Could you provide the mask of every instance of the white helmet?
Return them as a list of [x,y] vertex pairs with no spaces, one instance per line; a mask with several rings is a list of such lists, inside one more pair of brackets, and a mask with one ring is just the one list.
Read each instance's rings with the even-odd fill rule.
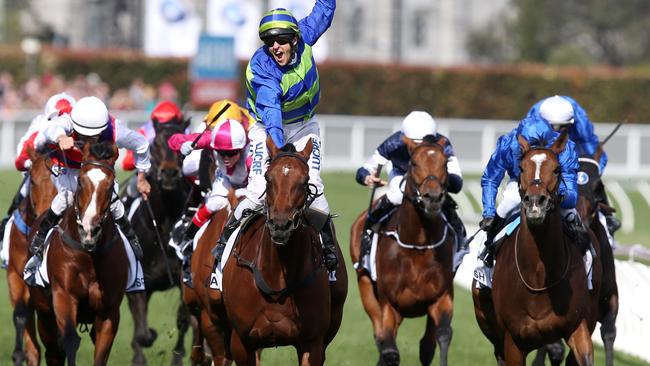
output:
[[402,131],[406,137],[415,140],[422,140],[427,135],[436,135],[436,123],[432,116],[429,113],[421,111],[414,111],[405,117],[402,123]]
[[566,99],[560,96],[556,95],[555,96],[547,98],[541,103],[539,110],[541,117],[547,120],[552,125],[574,124],[574,112],[572,104]]
[[72,111],[71,116],[73,128],[77,133],[86,136],[95,136],[100,134],[107,126],[109,117],[107,107],[99,98],[92,96],[82,98],[78,101]]
[[64,113],[70,113],[76,102],[75,98],[64,92],[54,95],[49,98],[44,108],[44,115],[47,119],[51,119],[55,117]]
[[216,150],[236,150],[243,149],[247,142],[247,137],[246,132],[242,125],[239,121],[232,119],[227,119],[213,128],[211,135],[211,147]]

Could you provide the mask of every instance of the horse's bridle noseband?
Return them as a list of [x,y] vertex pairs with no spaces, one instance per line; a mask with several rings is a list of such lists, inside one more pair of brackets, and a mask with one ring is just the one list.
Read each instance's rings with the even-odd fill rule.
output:
[[[558,177],[555,186],[551,189],[547,186],[543,188],[550,197],[550,203],[547,207],[546,211],[552,211],[555,207],[556,203],[559,198],[559,189],[560,181],[564,181],[561,172],[561,167],[559,161],[559,155],[549,148],[541,147],[534,147],[529,151],[543,151],[552,154],[557,159],[558,165],[554,171],[555,176]],[[539,187],[542,186],[543,182],[541,179],[534,179],[528,184]],[[521,172],[522,170],[520,166],[520,182],[521,180]],[[520,194],[526,192],[521,192]]]
[[[441,181],[439,177],[435,175],[429,175],[424,178],[419,184],[415,182],[414,177],[410,173],[413,166],[412,162],[410,160],[409,164],[409,168],[404,178],[414,192],[413,196],[408,195],[405,191],[401,191],[403,195],[418,208],[423,210],[425,206],[423,196],[420,191],[420,189],[426,182],[431,181],[439,181],[443,189],[443,194],[446,194],[447,190],[447,181]],[[416,147],[411,155],[412,156],[418,149],[428,147],[434,147],[434,143],[428,143],[426,144],[421,144]],[[401,188],[401,182],[400,185]]]

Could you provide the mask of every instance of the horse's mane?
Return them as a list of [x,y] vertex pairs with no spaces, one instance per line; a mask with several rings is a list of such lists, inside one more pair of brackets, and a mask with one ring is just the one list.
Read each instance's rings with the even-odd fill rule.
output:
[[279,150],[286,153],[296,153],[297,151],[295,147],[292,143],[287,143]]
[[100,160],[106,160],[110,159],[114,157],[113,143],[105,141],[104,142],[94,143],[90,145],[90,151],[91,155]]

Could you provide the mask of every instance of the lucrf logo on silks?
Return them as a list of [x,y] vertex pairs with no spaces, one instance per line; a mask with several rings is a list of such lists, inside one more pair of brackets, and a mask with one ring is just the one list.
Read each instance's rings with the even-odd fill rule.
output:
[[265,147],[263,146],[263,142],[260,142],[255,145],[253,156],[253,160],[251,168],[254,174],[258,174],[259,175],[263,174],[262,168],[263,160],[263,150]]
[[321,157],[320,144],[317,138],[312,138],[313,147],[312,154],[312,169],[319,170],[320,170],[321,164]]

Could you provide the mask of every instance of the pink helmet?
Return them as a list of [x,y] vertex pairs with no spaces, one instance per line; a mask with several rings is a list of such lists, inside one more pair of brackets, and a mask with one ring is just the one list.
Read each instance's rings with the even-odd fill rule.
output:
[[76,101],[73,97],[63,91],[62,93],[56,94],[50,97],[47,102],[44,109],[44,115],[47,119],[51,119],[57,116],[61,115],[65,113],[69,114],[72,110],[73,106],[75,105]]
[[228,119],[213,128],[212,130],[211,147],[216,150],[236,150],[243,149],[247,142],[247,138],[246,133],[242,125],[239,121],[232,119]]

